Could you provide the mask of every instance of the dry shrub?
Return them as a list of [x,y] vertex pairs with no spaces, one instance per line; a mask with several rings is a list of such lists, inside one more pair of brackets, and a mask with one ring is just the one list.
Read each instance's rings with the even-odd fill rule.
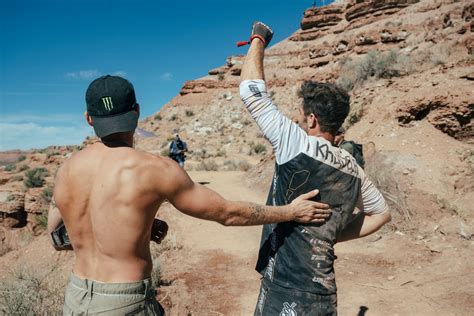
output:
[[249,163],[245,160],[226,160],[224,163],[224,169],[228,171],[234,171],[238,170],[243,171],[247,171],[251,168],[251,164]]
[[431,56],[430,60],[432,64],[436,66],[445,64],[449,61],[449,57],[451,56],[453,49],[451,45],[436,45],[431,52]]
[[202,160],[198,165],[197,163],[195,170],[198,171],[216,171],[218,170],[218,166],[216,162],[212,159]]
[[177,251],[183,248],[183,246],[177,239],[176,235],[167,235],[160,244],[151,243],[150,250],[153,264],[151,276],[154,286],[158,287],[162,285],[166,285],[168,281],[163,279],[162,266],[162,262],[160,256],[169,251]]
[[344,127],[347,129],[354,124],[358,122],[362,118],[363,114],[363,104],[361,103],[352,103],[350,107],[350,111],[344,123]]
[[266,153],[267,149],[266,149],[265,145],[258,143],[254,143],[253,141],[249,143],[250,149],[249,155],[252,155],[253,153],[258,154],[262,154]]
[[0,314],[9,315],[58,315],[62,314],[62,308],[64,299],[65,279],[59,280],[55,271],[55,266],[45,273],[40,273],[32,268],[25,265],[18,265],[2,283],[0,286],[1,293],[0,298]]
[[390,163],[386,156],[380,153],[375,153],[367,160],[365,172],[366,173],[385,198],[390,209],[393,219],[390,225],[395,228],[401,230],[407,229],[412,224],[412,212],[407,203],[407,196],[401,187],[399,181],[395,175],[397,172],[394,168],[393,163]]
[[403,73],[402,68],[407,69],[407,56],[402,56],[398,50],[390,50],[386,52],[382,52],[375,50],[371,50],[361,60],[357,61],[347,60],[341,61],[341,74],[336,83],[342,88],[347,91],[349,91],[356,87],[360,86],[367,80],[372,77],[377,78],[386,78],[399,77]]

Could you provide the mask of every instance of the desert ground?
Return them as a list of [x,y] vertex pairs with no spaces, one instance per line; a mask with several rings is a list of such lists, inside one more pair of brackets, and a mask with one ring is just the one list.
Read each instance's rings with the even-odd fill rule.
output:
[[[338,285],[339,315],[469,315],[474,307],[473,295],[474,291],[473,278],[474,271],[472,241],[451,238],[443,235],[443,231],[433,227],[431,234],[422,236],[385,229],[371,236],[359,240],[342,243],[336,246],[336,273]],[[195,219],[179,212],[169,204],[163,204],[158,213],[158,217],[169,222],[170,228],[167,237],[160,246],[152,246],[155,261],[154,276],[159,278],[158,299],[170,315],[252,315],[259,289],[259,275],[254,269],[259,242],[261,227],[225,227],[217,223]],[[23,266],[41,279],[48,279],[42,287],[52,287],[48,291],[50,297],[42,298],[59,307],[62,299],[62,288],[72,267],[73,254],[55,252],[50,245],[47,237],[45,233],[20,250],[12,251],[0,257],[0,273],[5,280],[11,278],[15,269]],[[190,173],[192,178],[215,190],[228,199],[245,200],[262,203],[265,199],[265,188],[249,185],[246,173],[238,171],[218,172],[195,171]]]

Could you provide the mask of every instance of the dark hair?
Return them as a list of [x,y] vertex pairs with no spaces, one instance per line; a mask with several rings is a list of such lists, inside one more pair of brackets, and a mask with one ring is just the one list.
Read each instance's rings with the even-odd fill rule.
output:
[[305,81],[302,85],[298,95],[303,99],[303,110],[305,115],[308,115],[312,113],[317,116],[320,127],[322,132],[328,132],[334,135],[341,126],[349,112],[350,106],[350,97],[346,92],[334,84],[328,83],[321,83],[313,81]]

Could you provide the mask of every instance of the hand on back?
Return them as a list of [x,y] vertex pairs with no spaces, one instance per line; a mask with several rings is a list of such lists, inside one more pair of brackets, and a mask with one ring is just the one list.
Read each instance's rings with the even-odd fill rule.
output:
[[315,190],[301,195],[292,201],[289,206],[295,217],[294,221],[301,223],[323,223],[330,217],[331,211],[328,204],[323,203],[310,200],[319,194],[319,190]]

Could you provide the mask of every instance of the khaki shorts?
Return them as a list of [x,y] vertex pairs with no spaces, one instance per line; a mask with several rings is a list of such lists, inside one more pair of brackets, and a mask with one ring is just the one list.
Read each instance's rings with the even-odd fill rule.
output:
[[63,315],[93,315],[97,314],[104,315],[165,315],[164,311],[160,304],[156,301],[155,294],[151,279],[128,283],[104,283],[96,281],[79,278],[71,273],[69,284],[67,286],[65,296],[65,302],[63,310]]

